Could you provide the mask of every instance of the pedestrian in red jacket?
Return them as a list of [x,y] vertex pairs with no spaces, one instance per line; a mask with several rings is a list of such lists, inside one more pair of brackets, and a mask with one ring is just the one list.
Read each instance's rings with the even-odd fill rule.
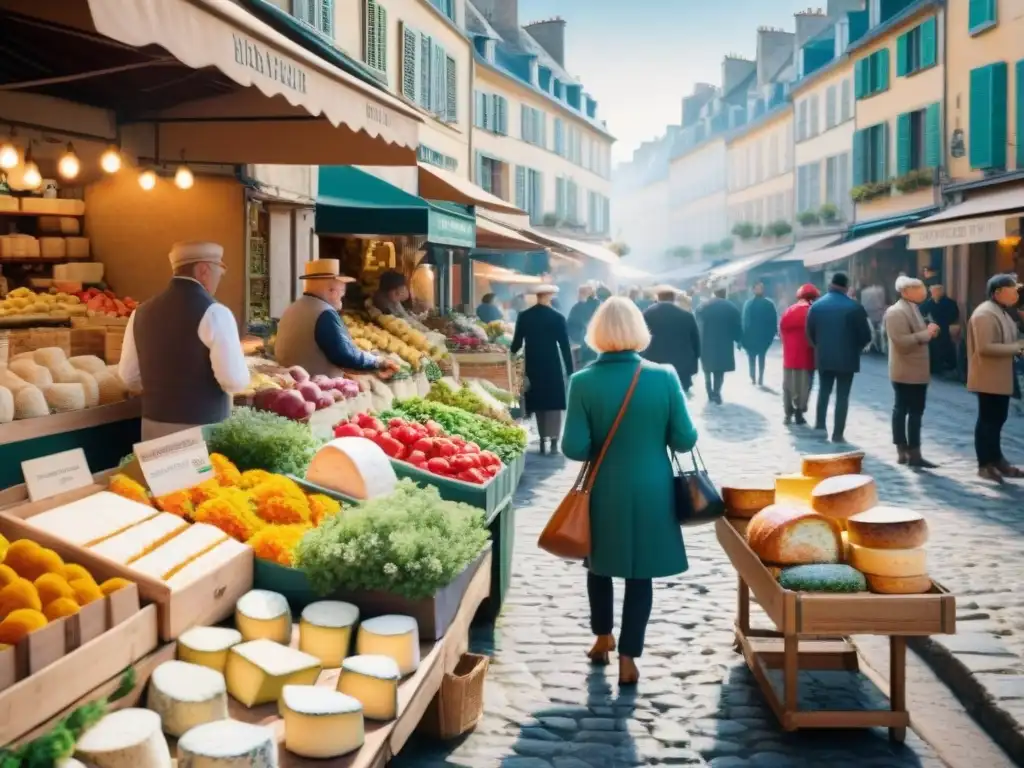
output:
[[783,392],[785,415],[784,423],[788,425],[794,421],[799,425],[807,424],[804,415],[807,409],[815,365],[815,354],[806,334],[807,315],[812,302],[821,296],[818,289],[809,283],[798,288],[796,295],[797,301],[783,312],[780,322],[779,334],[782,342],[784,374],[783,383]]

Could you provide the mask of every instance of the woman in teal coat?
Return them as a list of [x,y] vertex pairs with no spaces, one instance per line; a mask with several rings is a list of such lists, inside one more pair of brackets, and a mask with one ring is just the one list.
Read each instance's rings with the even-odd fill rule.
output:
[[681,530],[675,518],[673,470],[669,452],[689,452],[697,443],[697,433],[690,419],[680,381],[673,368],[643,361],[639,354],[651,341],[643,316],[632,302],[618,297],[607,300],[594,315],[587,334],[587,344],[601,354],[593,364],[571,376],[568,398],[568,409],[563,437],[563,453],[572,460],[583,461],[595,459],[616,417],[639,365],[640,374],[635,390],[598,473],[590,498],[592,548],[587,567],[592,630],[597,637],[589,656],[595,663],[606,664],[616,645],[613,630],[614,607],[612,578],[624,578],[626,583],[619,647],[619,678],[622,685],[636,684],[639,675],[634,660],[642,654],[646,628],[652,608],[652,579],[679,574],[688,568]]

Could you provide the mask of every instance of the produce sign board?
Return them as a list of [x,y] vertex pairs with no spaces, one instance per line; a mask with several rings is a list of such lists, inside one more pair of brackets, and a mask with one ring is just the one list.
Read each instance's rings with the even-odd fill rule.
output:
[[156,496],[161,496],[180,490],[193,487],[213,476],[213,468],[201,428],[195,428],[160,438],[136,444],[133,451],[149,489]]

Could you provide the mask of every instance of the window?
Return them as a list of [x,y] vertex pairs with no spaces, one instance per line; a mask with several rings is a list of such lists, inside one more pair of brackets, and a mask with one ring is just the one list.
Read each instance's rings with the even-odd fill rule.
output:
[[897,38],[897,76],[908,76],[937,64],[937,18],[933,17]]
[[797,141],[801,141],[808,137],[808,109],[809,105],[808,100],[805,99],[798,104],[797,113],[797,122],[796,137]]
[[516,205],[529,214],[531,223],[535,224],[540,223],[543,217],[543,178],[541,173],[533,169],[518,165],[516,169]]
[[881,183],[889,180],[889,123],[881,123],[859,131],[854,134],[853,155],[853,182],[855,186],[871,183]]
[[810,97],[809,118],[810,137],[814,137],[818,135],[820,130],[820,100],[817,94]]
[[851,83],[849,79],[843,79],[841,86],[841,98],[840,121],[844,122],[852,118],[852,111],[853,103],[851,91]]
[[450,20],[455,21],[455,0],[431,0],[431,4],[435,7]]
[[826,202],[836,206],[845,219],[849,219],[852,213],[852,202],[850,198],[850,153],[843,153],[826,159],[826,180],[825,184]]
[[554,152],[560,156],[566,156],[565,139],[564,122],[559,118],[555,118],[554,123]]
[[889,86],[890,53],[888,48],[883,48],[855,63],[855,90],[857,99],[863,99],[888,90]]
[[503,199],[507,199],[504,178],[506,164],[499,160],[477,152],[477,184],[486,191]]
[[453,172],[458,170],[458,162],[456,159],[443,154],[422,144],[417,148],[418,161],[444,169]]
[[998,0],[969,0],[968,24],[970,35],[977,35],[997,25],[998,21]]
[[778,133],[773,133],[769,140],[768,165],[768,177],[773,178],[780,174],[779,165],[779,137]]
[[912,112],[900,114],[897,118],[897,175],[902,176],[912,171],[938,167],[941,163],[942,152],[941,109],[940,103],[935,103],[923,109]]
[[521,137],[523,141],[541,147],[546,147],[546,117],[545,113],[538,109],[523,105],[521,109]]
[[577,184],[571,180],[567,180],[566,185],[566,221],[570,224],[579,224],[579,189]]
[[592,234],[607,234],[609,227],[609,219],[610,201],[604,196],[589,190],[587,194],[588,204],[587,231]]
[[837,111],[838,106],[837,101],[837,86],[829,86],[826,92],[825,129],[829,130],[837,124]]
[[[451,123],[457,122],[458,96],[458,82],[455,59],[448,54],[442,46],[435,44],[431,38],[402,23],[402,52],[400,82],[402,96],[444,121]],[[482,114],[476,114],[474,120],[483,119]]]
[[333,41],[333,20],[334,16],[333,5],[333,0],[293,0],[292,7],[292,14],[295,18]]
[[364,38],[363,57],[364,61],[370,68],[382,72],[387,72],[387,41],[388,37],[386,8],[374,0],[365,0],[364,7]]
[[508,106],[507,99],[503,96],[476,91],[474,95],[474,126],[478,128],[492,132],[499,135],[508,135]]
[[[816,162],[799,166],[797,170],[797,206],[798,212],[815,211],[821,207],[821,180],[820,175],[821,167],[820,162]],[[782,218],[781,211],[775,218]]]
[[555,212],[556,218],[560,221],[564,220],[567,215],[567,195],[566,190],[567,180],[561,176],[556,179],[555,193],[556,191]]
[[997,62],[986,66],[972,70],[970,74],[969,135],[969,152],[971,167],[975,169],[1005,169],[1007,157],[1008,67],[1005,62]]

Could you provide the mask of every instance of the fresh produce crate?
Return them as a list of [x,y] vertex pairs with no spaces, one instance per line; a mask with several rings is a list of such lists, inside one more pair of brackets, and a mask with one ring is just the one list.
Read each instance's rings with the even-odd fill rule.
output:
[[26,328],[8,330],[8,357],[12,358],[20,354],[48,347],[60,347],[66,354],[71,355],[71,330],[66,328]]
[[458,362],[458,375],[462,378],[474,378],[483,379],[504,390],[511,392],[516,391],[513,367],[510,355],[506,353],[456,353],[451,356]]
[[90,355],[105,359],[106,351],[106,329],[98,327],[73,327],[70,331],[70,350],[69,355],[73,356]]
[[409,478],[421,486],[431,486],[436,487],[443,500],[465,503],[483,509],[489,524],[496,513],[510,502],[516,487],[512,467],[507,465],[484,485],[478,485],[453,478],[443,477],[420,469],[404,461],[391,460],[392,467],[399,478]]

